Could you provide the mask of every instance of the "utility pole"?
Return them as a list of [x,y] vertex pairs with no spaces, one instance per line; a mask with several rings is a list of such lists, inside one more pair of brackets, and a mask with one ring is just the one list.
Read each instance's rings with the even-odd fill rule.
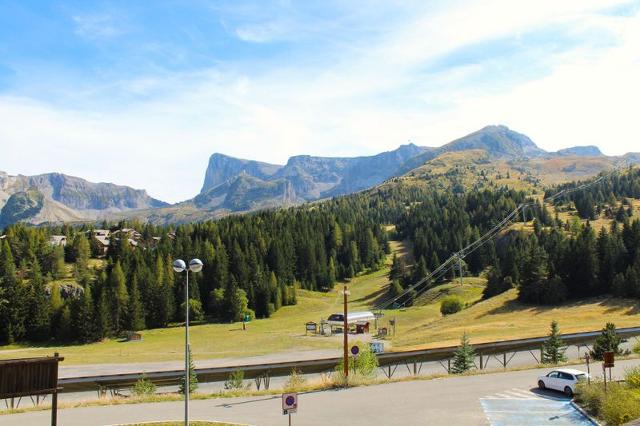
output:
[[348,345],[348,321],[347,317],[348,313],[347,302],[347,297],[349,293],[347,285],[345,283],[343,294],[343,301],[344,305],[343,314],[343,358],[344,370],[345,382],[347,382],[349,372]]
[[462,258],[460,254],[458,254],[458,258],[459,274],[459,281],[461,287],[463,285],[462,274]]

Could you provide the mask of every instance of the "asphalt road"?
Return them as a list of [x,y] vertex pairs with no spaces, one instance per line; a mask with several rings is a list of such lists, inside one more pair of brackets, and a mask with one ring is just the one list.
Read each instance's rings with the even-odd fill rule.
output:
[[[529,370],[418,381],[411,381],[339,390],[317,392],[300,395],[298,413],[292,415],[293,425],[347,425],[351,426],[392,425],[494,425],[581,425],[588,424],[583,417],[576,413],[559,393],[538,392],[535,386],[539,375],[546,374],[550,369]],[[250,397],[191,401],[191,419],[226,421],[264,426],[287,424],[287,417],[282,415],[280,397]],[[183,402],[161,403],[91,407],[63,410],[59,411],[59,424],[65,426],[103,425],[182,418]],[[26,426],[46,425],[49,421],[49,412],[34,412],[0,417],[0,424]],[[640,365],[640,360],[618,361],[613,376],[621,377],[625,368]]]

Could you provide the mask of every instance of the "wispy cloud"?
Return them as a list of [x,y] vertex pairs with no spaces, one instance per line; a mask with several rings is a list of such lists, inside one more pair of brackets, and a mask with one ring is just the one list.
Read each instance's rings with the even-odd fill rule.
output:
[[121,20],[109,14],[90,14],[88,15],[77,15],[72,18],[75,25],[75,30],[76,34],[89,39],[105,39],[120,36],[126,33],[127,31]]
[[[503,2],[420,2],[401,9],[369,8],[342,10],[331,19],[331,10],[285,10],[284,18],[275,12],[246,10],[212,17],[210,22],[227,21],[220,36],[232,34],[207,65],[194,69],[150,68],[143,73],[124,74],[91,85],[89,90],[78,93],[76,84],[68,84],[69,100],[63,103],[19,93],[0,95],[0,170],[29,173],[59,170],[97,180],[109,180],[149,189],[153,195],[172,201],[193,196],[199,189],[208,157],[213,151],[281,163],[290,155],[305,153],[321,155],[364,155],[390,149],[409,140],[425,145],[439,145],[485,125],[502,123],[529,135],[544,148],[552,150],[576,144],[595,144],[611,155],[626,152],[640,139],[634,116],[640,97],[640,12],[611,13],[611,9],[628,2],[577,1]],[[36,153],[24,161],[24,147]],[[223,42],[212,37],[208,42],[213,46]],[[100,157],[99,166],[85,160]],[[197,40],[207,40],[205,32]]]

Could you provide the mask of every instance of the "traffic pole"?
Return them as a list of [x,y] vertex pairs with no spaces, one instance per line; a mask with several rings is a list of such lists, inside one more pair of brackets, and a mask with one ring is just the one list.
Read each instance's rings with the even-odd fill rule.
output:
[[187,268],[186,275],[185,300],[186,309],[185,307],[185,374],[184,391],[185,397],[184,416],[184,420],[185,426],[189,426],[189,395],[190,391],[189,358],[190,353],[189,336],[189,283],[188,278],[189,272]]
[[345,385],[347,382],[349,372],[348,357],[348,336],[347,331],[348,323],[347,316],[348,312],[347,303],[348,288],[346,283],[344,287],[343,298],[344,307],[343,312],[343,361],[344,365]]

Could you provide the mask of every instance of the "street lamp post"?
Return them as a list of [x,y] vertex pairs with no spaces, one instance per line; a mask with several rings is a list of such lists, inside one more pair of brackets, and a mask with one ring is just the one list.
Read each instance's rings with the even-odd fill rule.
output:
[[349,364],[348,351],[348,315],[347,298],[350,293],[346,284],[345,284],[343,292],[343,365],[343,371],[345,378],[345,385],[348,385]]
[[184,261],[180,259],[175,260],[173,263],[173,267],[174,271],[179,273],[186,272],[185,301],[185,380],[184,384],[185,404],[185,422],[185,426],[189,426],[189,400],[190,386],[189,363],[189,352],[190,354],[189,340],[189,271],[194,273],[202,271],[203,264],[199,259],[195,258],[189,262],[188,268]]

